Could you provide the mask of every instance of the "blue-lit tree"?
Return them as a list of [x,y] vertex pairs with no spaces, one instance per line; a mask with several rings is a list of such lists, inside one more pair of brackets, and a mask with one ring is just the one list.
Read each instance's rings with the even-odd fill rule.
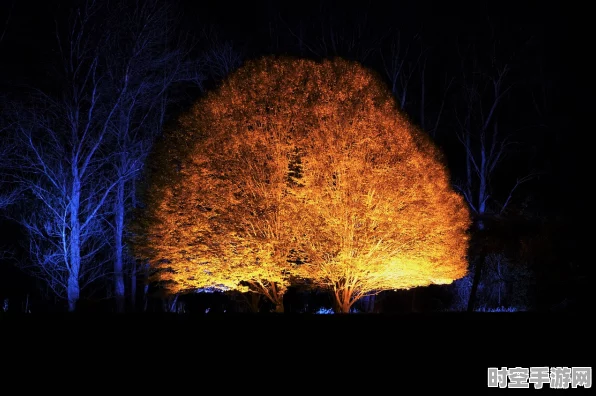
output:
[[[113,169],[112,178],[117,182],[111,200],[113,204],[113,214],[111,224],[113,231],[114,294],[119,312],[125,309],[125,273],[127,269],[131,276],[131,303],[135,305],[137,270],[135,261],[127,253],[125,246],[126,223],[131,207],[135,207],[135,177],[141,169],[155,137],[160,133],[166,117],[166,111],[171,100],[170,89],[172,85],[181,82],[192,83],[200,87],[207,76],[203,71],[205,64],[203,59],[192,60],[186,52],[186,45],[180,39],[180,35],[171,6],[157,1],[121,3],[111,14],[110,25],[115,27],[124,26],[110,42],[105,58],[109,73],[108,79],[115,93],[119,91],[122,81],[126,81],[127,89],[122,93],[118,107],[110,126],[110,144],[113,148],[113,160],[109,161]],[[126,268],[126,263],[131,263],[130,268]]]
[[[4,125],[0,124],[0,190],[1,188],[0,197],[0,210],[6,208],[17,200],[19,193],[19,189],[11,182],[13,182],[12,178],[7,171],[10,169],[9,162],[11,155],[14,151],[14,142],[9,136],[11,125]],[[0,103],[2,103],[2,98],[0,98]],[[5,120],[0,119],[0,123]]]
[[[465,169],[464,175],[455,185],[465,198],[475,219],[476,230],[481,233],[485,232],[487,219],[504,216],[520,186],[534,178],[538,173],[521,170],[516,174],[511,174],[507,182],[497,183],[498,170],[507,162],[506,157],[510,154],[517,138],[514,134],[522,129],[517,125],[511,125],[510,120],[503,116],[504,111],[513,111],[511,105],[515,100],[512,94],[516,81],[512,74],[513,56],[504,56],[498,53],[495,41],[493,48],[487,59],[480,59],[472,44],[467,48],[466,52],[460,51],[461,65],[461,75],[458,81],[460,102],[455,104],[456,134],[463,148]],[[468,305],[468,311],[474,311],[476,293],[482,276],[481,272],[486,260],[486,249],[482,245],[472,260],[473,273]]]
[[201,87],[206,78],[218,78],[221,72],[237,66],[239,56],[230,44],[224,47],[214,46],[217,40],[208,41],[213,47],[192,57],[189,49],[194,43],[185,42],[185,34],[179,29],[173,7],[156,0],[123,2],[111,7],[89,0],[73,12],[68,24],[57,28],[59,70],[56,87],[52,92],[35,91],[33,102],[17,107],[14,113],[16,150],[17,182],[29,193],[31,212],[18,214],[18,220],[27,232],[31,262],[26,266],[44,280],[56,294],[68,300],[70,310],[74,310],[82,288],[97,279],[111,276],[118,310],[124,310],[126,273],[131,275],[131,297],[136,295],[136,263],[127,253],[125,241],[127,219],[135,205],[135,181],[142,168],[146,156],[165,122],[168,106],[179,99],[171,88],[179,83]]
[[51,93],[35,92],[33,103],[21,107],[16,114],[16,141],[19,146],[15,159],[19,169],[17,176],[19,183],[29,194],[32,201],[28,207],[34,209],[18,213],[18,219],[29,236],[29,250],[32,268],[50,287],[56,294],[67,299],[69,311],[75,310],[82,288],[105,274],[106,257],[99,254],[106,248],[108,241],[106,222],[105,204],[120,178],[130,177],[128,173],[114,177],[109,165],[114,158],[107,144],[110,137],[110,130],[123,100],[129,89],[129,81],[121,78],[116,90],[109,78],[110,74],[101,54],[107,48],[112,32],[103,25],[99,6],[94,2],[90,2],[73,12],[65,31],[57,30],[59,71],[57,91]]
[[206,48],[201,57],[204,66],[210,79],[219,81],[227,77],[230,73],[234,71],[242,64],[244,57],[243,51],[236,47],[232,41],[223,40],[218,33],[212,26],[203,30],[201,39],[205,42]]
[[200,39],[205,41],[205,50],[193,57],[188,49],[197,43],[187,41],[179,27],[174,8],[158,0],[141,2],[133,2],[116,9],[111,22],[112,26],[127,26],[116,40],[110,41],[111,47],[106,57],[112,84],[117,88],[120,81],[128,80],[128,88],[121,99],[115,119],[110,128],[115,157],[111,162],[117,182],[112,199],[114,209],[111,225],[113,229],[114,294],[116,298],[118,311],[124,310],[125,292],[125,272],[130,274],[130,293],[132,306],[136,306],[137,272],[148,270],[147,265],[137,269],[136,260],[130,255],[126,247],[127,230],[126,226],[132,210],[136,205],[136,180],[156,137],[160,134],[169,114],[168,109],[181,99],[173,92],[173,88],[182,84],[197,87],[201,92],[206,79],[218,80],[239,66],[243,55],[231,43],[221,41],[214,29],[206,30]]
[[427,67],[429,59],[433,56],[432,49],[421,44],[421,37],[417,35],[413,39],[404,38],[400,32],[391,32],[386,39],[387,43],[380,52],[381,62],[392,91],[402,110],[419,123],[422,130],[429,134],[434,140],[437,136],[437,132],[444,119],[448,95],[455,79],[446,75],[444,79],[443,84],[433,90],[433,83],[427,84],[427,79],[433,72],[429,72]]

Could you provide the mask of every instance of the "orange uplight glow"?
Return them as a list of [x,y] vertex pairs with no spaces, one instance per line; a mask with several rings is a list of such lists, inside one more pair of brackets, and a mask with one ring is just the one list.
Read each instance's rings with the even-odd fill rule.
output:
[[391,93],[376,75],[356,63],[339,59],[322,62],[282,58],[266,58],[248,63],[229,77],[219,89],[197,103],[152,155],[146,210],[142,217],[143,231],[135,243],[136,251],[151,260],[163,280],[168,281],[171,292],[210,287],[262,293],[278,306],[291,281],[304,278],[334,294],[338,311],[347,313],[358,298],[385,290],[449,283],[466,275],[469,216],[464,200],[450,188],[449,175],[437,147],[399,111]]

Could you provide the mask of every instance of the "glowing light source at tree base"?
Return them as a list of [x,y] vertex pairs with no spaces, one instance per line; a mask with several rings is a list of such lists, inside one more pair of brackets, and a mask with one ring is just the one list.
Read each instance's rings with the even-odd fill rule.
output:
[[466,275],[469,214],[463,198],[451,190],[448,173],[436,146],[400,112],[390,92],[376,75],[359,64],[338,59],[321,62],[299,59],[271,57],[249,62],[229,77],[220,88],[195,104],[158,145],[149,162],[147,205],[136,226],[137,236],[133,242],[137,256],[151,260],[161,281],[166,281],[171,293],[210,288],[257,292],[265,296],[281,310],[283,295],[291,284],[305,281],[332,292],[338,312],[348,312],[359,298],[385,290],[404,289],[433,284],[447,284]]

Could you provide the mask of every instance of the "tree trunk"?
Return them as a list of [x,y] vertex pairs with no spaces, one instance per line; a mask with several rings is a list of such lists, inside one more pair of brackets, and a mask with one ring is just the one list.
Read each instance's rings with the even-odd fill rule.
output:
[[484,263],[484,254],[477,260],[476,267],[474,273],[473,281],[471,289],[467,308],[467,312],[474,312],[475,307],[476,303],[476,296],[477,290],[480,280],[482,273],[482,267]]
[[374,311],[375,305],[376,295],[371,295],[362,298],[362,307],[364,312],[369,313],[373,313]]
[[374,295],[370,295],[372,296],[369,296],[369,308],[368,312],[370,313],[374,313],[375,312],[376,298],[378,296]]
[[149,264],[145,264],[144,267],[145,278],[145,282],[143,290],[143,312],[146,312],[148,307],[148,303],[149,297],[148,293],[149,291],[149,273],[150,269]]
[[125,183],[124,179],[118,182],[116,193],[115,212],[115,238],[114,283],[114,293],[116,301],[116,310],[120,313],[124,312],[125,308],[125,285],[123,269],[123,241],[125,201],[125,193],[124,195]]
[[343,302],[338,304],[339,312],[337,313],[348,314],[350,313],[351,306],[352,305],[346,302]]
[[270,283],[265,285],[261,283],[252,282],[251,284],[253,289],[264,296],[275,305],[274,312],[279,313],[284,313],[284,304],[283,300],[285,291],[283,288],[279,289],[275,283]]
[[76,312],[77,303],[80,297],[80,291],[78,279],[74,275],[70,275],[68,279],[67,291],[68,307],[68,312]]
[[178,301],[179,296],[177,293],[176,295],[170,296],[167,297],[162,300],[163,308],[164,312],[173,313],[177,313]]
[[69,209],[71,231],[70,229],[70,262],[68,279],[67,290],[68,308],[69,312],[74,312],[78,301],[80,297],[80,288],[79,281],[81,260],[80,249],[81,233],[79,219],[80,193],[81,189],[80,182],[78,175],[78,170],[73,164],[73,183],[71,195],[71,200]]
[[[485,225],[483,220],[480,218],[477,222],[477,227],[480,238],[479,239],[479,246],[476,264],[473,278],[472,285],[468,302],[467,312],[473,312],[475,308],[476,302],[476,296],[478,287],[481,279],[486,253],[486,249],[484,245],[486,242],[484,235]],[[481,212],[480,215],[484,214],[484,212]]]
[[275,304],[275,312],[278,313],[284,313],[284,305],[283,301],[284,293],[285,290],[278,290],[275,283],[271,283],[271,292],[270,296],[271,301]]
[[[131,259],[131,283],[130,287],[131,301],[131,306],[132,310],[136,312],[137,307],[136,303],[137,291],[137,276],[138,278],[137,269],[137,263],[133,256]],[[131,198],[132,208],[136,209],[137,204],[136,195],[136,182],[134,178],[132,180],[132,189]]]
[[260,309],[261,295],[257,293],[250,293],[249,291],[249,297],[246,297],[249,308],[252,313],[259,313]]
[[131,283],[130,287],[131,299],[131,310],[136,311],[136,304],[137,282],[137,269],[136,262],[133,258],[131,264],[132,269],[131,274]]
[[352,292],[346,288],[342,290],[336,290],[334,294],[335,298],[335,303],[336,309],[335,307],[337,313],[346,314],[350,313],[351,307],[357,301],[353,300],[352,302]]

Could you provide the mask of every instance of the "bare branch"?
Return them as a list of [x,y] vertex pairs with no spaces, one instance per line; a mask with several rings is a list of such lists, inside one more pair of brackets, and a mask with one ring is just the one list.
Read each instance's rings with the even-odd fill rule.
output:
[[500,215],[503,214],[511,200],[516,189],[521,185],[531,180],[532,180],[540,175],[540,173],[536,172],[534,172],[527,175],[517,179],[515,184],[511,189],[508,195],[499,212]]
[[1,44],[3,40],[8,29],[12,15],[12,12],[14,8],[15,2],[14,0],[11,3],[10,9],[6,18],[5,23],[4,21],[4,26],[0,34],[0,42]]

